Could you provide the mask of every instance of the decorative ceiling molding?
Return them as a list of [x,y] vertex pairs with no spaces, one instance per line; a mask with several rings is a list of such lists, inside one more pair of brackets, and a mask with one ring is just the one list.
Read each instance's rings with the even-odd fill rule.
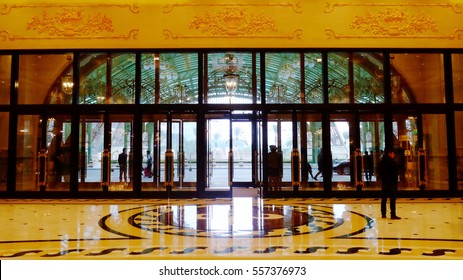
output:
[[276,35],[238,35],[234,36],[226,35],[190,35],[174,34],[173,30],[167,29],[163,29],[164,39],[214,39],[212,38],[221,39],[233,38],[248,39],[253,39],[257,38],[268,39],[287,39],[289,40],[302,39],[302,35],[303,33],[302,29],[296,29],[292,34]]
[[202,34],[194,34],[190,35],[176,34],[170,29],[164,29],[163,32],[165,39],[199,39],[222,38],[243,38],[241,39],[252,38],[283,39],[302,39],[302,29],[295,29],[292,34],[267,34],[270,33],[277,33],[278,29],[275,19],[262,11],[254,13],[248,13],[246,9],[242,8],[225,7],[224,9],[214,12],[209,12],[207,10],[204,14],[193,16],[193,19],[189,21],[188,29],[193,30],[198,30]]
[[89,8],[119,8],[128,9],[132,13],[139,13],[140,9],[137,3],[132,5],[126,4],[15,4],[11,5],[5,4],[0,4],[0,15],[5,15],[9,14],[13,9],[35,8],[80,8],[84,7]]
[[239,7],[272,7],[291,8],[296,13],[302,13],[302,7],[301,2],[297,1],[292,3],[286,2],[279,2],[275,3],[271,2],[267,3],[253,3],[255,4],[247,3],[180,3],[168,4],[164,6],[163,12],[168,13],[172,12],[175,8],[186,7],[230,7],[234,8]]
[[460,15],[463,11],[463,5],[461,4],[440,3],[432,4],[417,4],[395,3],[336,3],[330,4],[332,3],[327,2],[325,8],[325,13],[329,13],[334,12],[335,8],[350,7],[411,7],[415,8],[417,7],[440,8],[451,9],[455,13]]
[[432,39],[455,40],[463,40],[463,29],[456,29],[453,34],[443,35],[410,35],[392,36],[387,34],[385,35],[351,35],[337,34],[333,29],[325,28],[325,34],[328,39]]
[[25,31],[32,32],[39,35],[27,35],[23,34],[19,35],[12,34],[7,30],[0,30],[0,41],[31,40],[79,39],[95,39],[118,40],[138,40],[139,29],[133,29],[129,30],[125,33],[115,35],[114,20],[109,16],[103,13],[101,9],[120,8],[126,9],[131,13],[136,14],[140,12],[138,4],[129,5],[103,4],[52,4],[8,5],[4,4],[0,6],[0,15],[7,15],[12,16],[10,13],[15,9],[39,9],[43,10],[41,14],[37,13],[31,16],[31,20],[26,23]]
[[[347,8],[354,9],[358,7],[367,7],[362,11],[368,10],[362,15],[356,15],[353,12],[354,19],[350,22],[349,26],[351,30],[359,30],[362,34],[355,34],[355,31],[348,34],[337,33],[333,28],[325,28],[325,34],[328,39],[433,39],[456,40],[462,40],[462,29],[457,27],[452,34],[442,34],[438,28],[438,21],[431,17],[432,13],[425,14],[422,9],[418,10],[416,8],[426,8],[435,9],[439,8],[450,9],[455,14],[462,14],[462,5],[445,3],[435,4],[412,4],[390,3],[326,3],[325,9],[325,13],[333,13],[336,8]],[[410,14],[409,10],[416,11]]]

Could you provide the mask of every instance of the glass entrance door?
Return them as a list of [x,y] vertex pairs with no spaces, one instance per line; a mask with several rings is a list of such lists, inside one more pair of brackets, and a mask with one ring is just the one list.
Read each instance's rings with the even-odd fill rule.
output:
[[323,160],[331,161],[332,170],[325,170],[325,172],[330,172],[332,176],[332,180],[333,190],[350,190],[354,189],[356,184],[355,171],[357,167],[360,168],[359,164],[354,161],[355,157],[355,140],[354,136],[356,131],[354,129],[353,122],[350,115],[331,115],[330,128],[330,140],[331,144],[330,151],[323,151]]
[[243,115],[236,116],[225,114],[218,119],[219,115],[209,115],[207,122],[207,190],[217,190],[230,191],[232,187],[255,187],[259,180],[259,155],[257,142],[259,133],[257,123],[253,121],[251,116]]
[[41,115],[18,115],[18,124],[16,158],[16,190],[21,191],[70,191],[70,186],[71,168],[72,164],[71,157],[71,115],[47,114]]

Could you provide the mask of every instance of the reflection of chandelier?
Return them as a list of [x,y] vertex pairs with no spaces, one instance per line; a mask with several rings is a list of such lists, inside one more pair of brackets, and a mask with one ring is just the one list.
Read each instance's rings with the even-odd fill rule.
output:
[[225,88],[227,92],[227,94],[231,95],[231,94],[235,93],[238,88],[239,75],[231,73],[224,75],[225,84]]
[[216,59],[212,61],[212,66],[216,69],[225,72],[223,76],[224,80],[224,84],[226,92],[230,95],[236,92],[238,88],[239,80],[239,75],[238,73],[243,65],[243,59],[231,53],[226,53],[222,59]]
[[64,93],[69,95],[72,93],[73,85],[74,85],[73,81],[73,77],[70,75],[66,75],[61,78],[61,86]]

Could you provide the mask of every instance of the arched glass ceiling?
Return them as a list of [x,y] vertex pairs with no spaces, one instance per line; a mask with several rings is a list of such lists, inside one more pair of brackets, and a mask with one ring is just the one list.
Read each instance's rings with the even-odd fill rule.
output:
[[[199,86],[199,53],[143,53],[141,57],[141,104],[198,104]],[[314,104],[323,102],[322,57],[321,53],[304,53],[302,59],[300,53],[290,53],[270,52],[265,54],[265,90],[267,103],[303,103]],[[373,53],[328,53],[328,90],[331,103],[384,103],[382,55]],[[87,54],[81,56],[81,103],[89,104],[108,103],[134,103],[135,93],[135,54],[115,53],[109,56],[105,54]],[[233,94],[235,103],[252,103],[253,90],[252,86],[253,68],[251,52],[222,52],[207,54],[207,61],[204,65],[207,81],[204,98],[205,103],[223,103],[230,96],[225,89],[224,75],[230,71],[239,76],[237,90]],[[261,71],[260,66],[260,55],[256,54],[256,93],[258,102],[260,102]],[[301,84],[301,63],[304,63],[304,82]],[[301,85],[305,85],[305,94],[301,94]],[[353,89],[354,95],[349,94]]]

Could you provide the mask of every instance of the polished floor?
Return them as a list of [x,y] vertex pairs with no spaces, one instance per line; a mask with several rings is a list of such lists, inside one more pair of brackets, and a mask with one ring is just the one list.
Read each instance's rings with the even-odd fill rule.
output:
[[44,199],[29,200],[11,199],[0,200],[0,259],[6,260],[43,259],[80,259],[85,260],[108,259],[180,259],[184,260],[195,259],[333,259],[364,260],[368,259],[389,260],[415,259],[422,260],[463,260],[463,198],[398,199],[397,210],[402,219],[380,218],[380,199],[263,199],[252,197],[237,197],[230,199],[151,200],[135,199],[126,200]]

